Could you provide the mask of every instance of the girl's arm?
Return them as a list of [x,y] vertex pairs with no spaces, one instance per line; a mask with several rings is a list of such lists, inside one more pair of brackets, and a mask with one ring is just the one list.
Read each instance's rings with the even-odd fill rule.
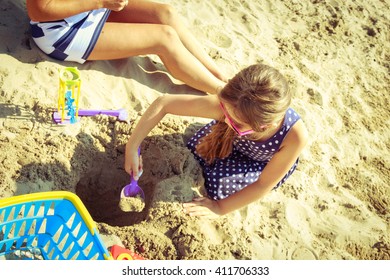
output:
[[27,0],[26,5],[30,19],[33,21],[41,22],[50,21],[61,20],[68,17],[84,12],[93,10],[101,8],[106,8],[110,9],[114,11],[118,11],[122,10],[127,2],[126,0],[65,0]]
[[222,200],[215,201],[205,198],[199,198],[192,202],[186,203],[183,205],[186,213],[196,216],[204,216],[223,215],[243,207],[263,197],[274,188],[277,184],[285,175],[293,165],[299,156],[306,144],[308,139],[307,131],[301,119],[299,120],[290,131],[283,142],[279,151],[273,157],[263,170],[260,177],[257,181],[236,193]]
[[125,168],[126,172],[134,175],[132,176],[137,177],[139,172],[139,162],[137,150],[146,136],[162,119],[167,114],[171,114],[183,116],[189,116],[216,119],[221,117],[222,113],[219,107],[219,101],[216,95],[199,96],[193,95],[163,95],[165,96],[158,97],[148,108],[142,116],[133,131],[126,145]]

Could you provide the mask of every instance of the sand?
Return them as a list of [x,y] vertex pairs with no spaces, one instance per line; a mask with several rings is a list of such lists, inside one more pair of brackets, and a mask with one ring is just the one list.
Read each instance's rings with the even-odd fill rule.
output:
[[[66,190],[76,193],[83,201],[104,236],[111,236],[128,248],[148,259],[176,260],[181,259],[278,259],[360,260],[390,259],[390,171],[389,110],[390,14],[388,1],[337,0],[317,1],[224,1],[220,0],[204,1],[191,0],[170,2],[184,18],[190,29],[228,77],[240,69],[253,63],[262,62],[280,69],[288,78],[294,91],[293,108],[300,113],[310,133],[309,143],[302,155],[298,169],[281,188],[249,206],[215,220],[206,220],[187,216],[183,213],[181,203],[201,195],[203,180],[201,170],[185,146],[186,141],[207,119],[168,116],[152,131],[142,144],[144,172],[138,183],[145,192],[145,208],[140,212],[123,212],[118,208],[120,190],[130,181],[123,167],[125,144],[138,119],[153,100],[161,95],[182,93],[201,94],[171,77],[155,55],[110,61],[89,62],[82,65],[52,60],[42,53],[31,40],[24,0],[0,0],[0,163],[0,197],[55,190]],[[81,109],[127,109],[129,117],[127,123],[108,116],[84,117],[77,124],[60,126],[51,121],[52,112],[56,110],[59,70],[68,66],[77,66],[82,77]]]
[[139,195],[138,195],[134,197],[133,196],[127,197],[121,197],[119,203],[119,207],[122,211],[129,212],[140,212],[144,209],[145,205],[144,199]]

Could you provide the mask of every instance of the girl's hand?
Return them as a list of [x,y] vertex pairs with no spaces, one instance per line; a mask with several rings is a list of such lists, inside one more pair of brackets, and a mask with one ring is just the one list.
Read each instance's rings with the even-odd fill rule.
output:
[[142,156],[138,156],[138,149],[132,149],[129,144],[129,143],[126,144],[125,157],[125,165],[124,167],[126,172],[132,176],[136,180],[138,180],[142,173],[143,169],[143,167]]
[[118,12],[124,9],[128,4],[128,0],[98,0],[98,1],[104,9],[105,8],[106,8],[116,12]]
[[204,197],[193,198],[192,202],[183,203],[183,209],[185,213],[191,216],[195,216],[204,217],[209,219],[213,219],[217,218],[222,215],[221,210],[217,201],[209,199],[210,198]]

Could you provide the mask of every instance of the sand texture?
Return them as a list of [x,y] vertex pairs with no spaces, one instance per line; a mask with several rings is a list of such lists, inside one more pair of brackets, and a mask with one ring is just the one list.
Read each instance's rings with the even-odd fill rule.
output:
[[[301,115],[309,131],[310,140],[301,157],[298,169],[281,188],[247,207],[215,220],[207,220],[186,216],[180,204],[204,193],[202,171],[185,145],[188,138],[209,119],[167,116],[148,136],[142,144],[144,171],[138,183],[145,193],[145,206],[141,212],[125,212],[118,208],[121,188],[128,184],[129,176],[123,168],[125,144],[138,119],[153,100],[161,95],[182,93],[201,94],[171,77],[155,55],[110,61],[88,62],[82,65],[56,61],[48,57],[37,48],[31,38],[24,0],[0,0],[0,198],[35,192],[66,190],[76,193],[82,200],[104,235],[116,237],[129,249],[148,259],[176,260],[181,259],[305,259],[338,260],[390,259],[390,113],[389,109],[390,75],[390,2],[379,0],[270,1],[196,0],[164,1],[172,4],[184,18],[190,29],[206,50],[229,77],[245,66],[260,62],[276,67],[290,80],[294,95],[292,107]],[[68,66],[78,66],[82,80],[80,109],[127,109],[129,117],[127,123],[104,115],[82,118],[77,124],[60,126],[53,123],[51,116],[57,105],[59,70]]]
[[134,197],[121,197],[119,203],[119,207],[122,211],[129,212],[140,212],[144,209],[145,205],[144,199],[142,197],[138,196]]

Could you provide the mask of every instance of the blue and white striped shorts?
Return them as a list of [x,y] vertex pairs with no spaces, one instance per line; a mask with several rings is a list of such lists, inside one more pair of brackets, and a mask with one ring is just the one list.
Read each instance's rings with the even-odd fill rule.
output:
[[86,12],[62,20],[49,22],[37,22],[31,21],[30,23],[33,39],[39,48],[49,56],[58,60],[67,61],[74,61],[82,64],[86,61],[93,49],[97,41],[103,27],[111,11],[105,8]]

